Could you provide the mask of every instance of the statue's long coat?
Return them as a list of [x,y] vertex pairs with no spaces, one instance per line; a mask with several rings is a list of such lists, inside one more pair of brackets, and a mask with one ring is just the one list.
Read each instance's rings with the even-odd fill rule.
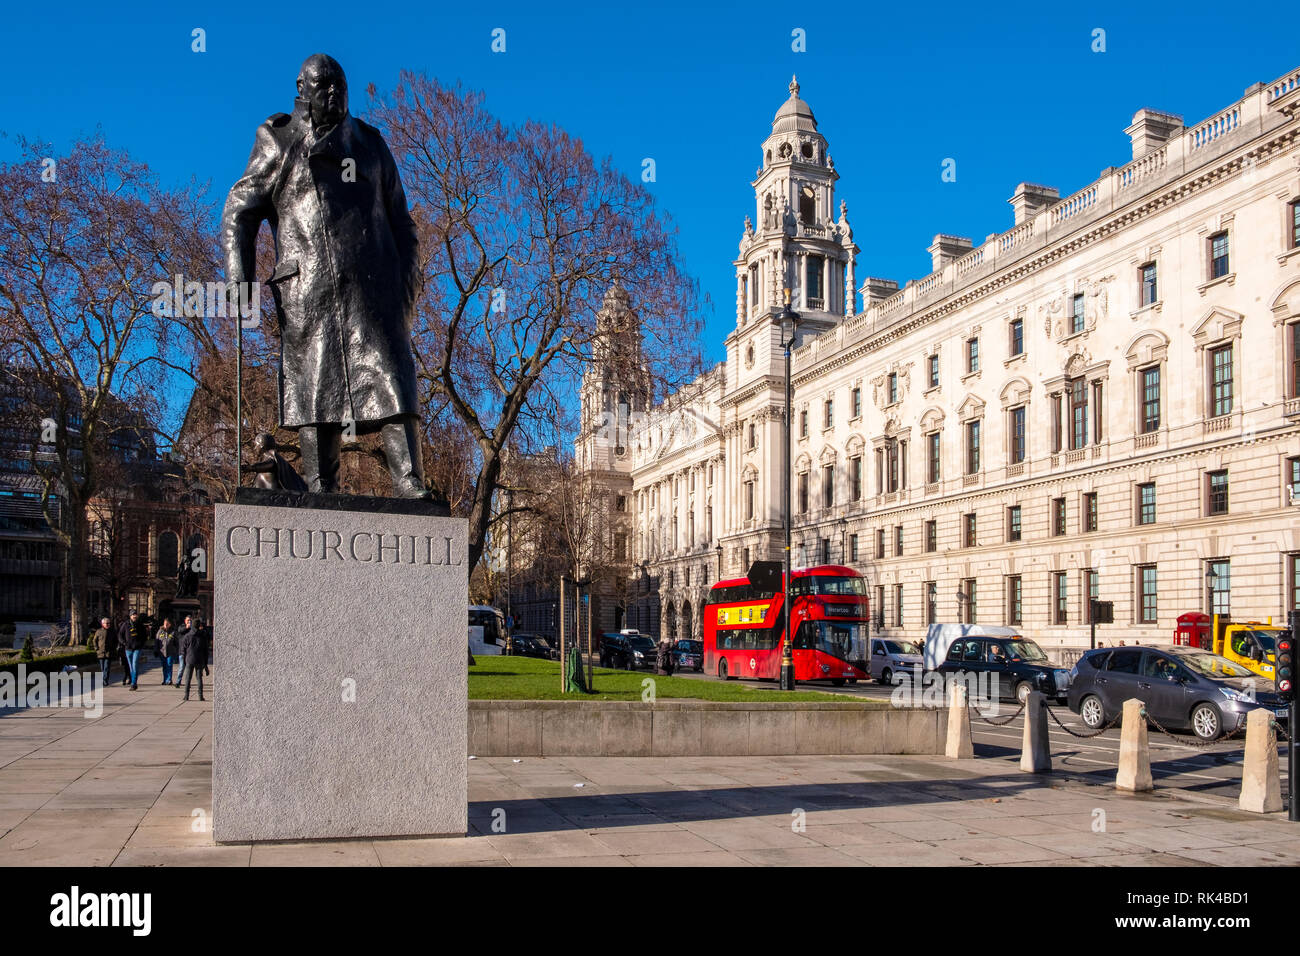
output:
[[394,159],[377,130],[350,115],[317,141],[304,102],[300,100],[293,114],[275,114],[259,127],[246,171],[227,196],[221,229],[228,281],[251,281],[256,237],[261,221],[268,220],[276,241],[277,263],[270,281],[281,325],[280,424],[292,429],[311,424],[355,422],[359,431],[373,430],[381,420],[417,413],[416,378],[410,344],[411,319],[418,278],[417,239]]

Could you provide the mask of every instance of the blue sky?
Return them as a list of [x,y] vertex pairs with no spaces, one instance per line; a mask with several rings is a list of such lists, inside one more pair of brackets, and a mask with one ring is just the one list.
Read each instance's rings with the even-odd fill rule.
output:
[[[420,70],[485,91],[488,107],[508,121],[555,121],[637,178],[645,157],[656,159],[655,194],[679,226],[686,264],[712,299],[701,346],[708,359],[723,357],[722,340],[734,323],[734,259],[762,143],[794,71],[828,141],[861,251],[857,273],[906,281],[930,272],[926,247],[937,231],[981,238],[1011,226],[1009,198],[1020,180],[1057,186],[1065,196],[1131,156],[1124,128],[1140,106],[1182,113],[1190,124],[1235,101],[1253,81],[1270,81],[1300,63],[1294,30],[1226,4],[903,4],[673,3],[540,5],[533,3],[458,4],[270,3],[224,2],[207,4],[22,4],[9,7],[0,35],[0,130],[65,144],[100,126],[108,140],[151,164],[169,183],[198,178],[222,196],[243,169],[256,125],[270,113],[291,109],[297,67],[310,52],[329,52],[343,63],[360,113],[367,83],[390,89],[401,67]],[[207,53],[191,52],[191,29],[205,29]],[[491,52],[492,29],[506,30],[506,53]],[[956,159],[957,181],[941,182],[941,162]],[[791,32],[805,29],[807,52],[793,52]],[[1091,51],[1095,29],[1105,30],[1105,53]],[[0,158],[13,158],[12,142],[0,141]]]

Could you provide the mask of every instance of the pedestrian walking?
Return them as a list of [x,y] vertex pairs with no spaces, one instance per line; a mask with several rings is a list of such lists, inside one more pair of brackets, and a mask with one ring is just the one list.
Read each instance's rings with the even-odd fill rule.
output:
[[130,683],[130,666],[127,651],[132,623],[136,615],[133,611],[130,616],[118,625],[116,632],[115,652],[114,656],[123,669],[123,676],[122,685],[124,686]]
[[163,623],[158,630],[155,636],[155,650],[162,663],[163,671],[163,677],[161,683],[165,685],[171,684],[173,679],[173,667],[175,659],[177,646],[177,635],[170,618],[164,618]]
[[148,643],[148,625],[139,613],[133,611],[118,638],[124,639],[129,677],[132,691],[138,690],[138,678],[140,666],[140,658]]
[[183,700],[189,701],[193,676],[198,673],[198,692],[199,700],[205,700],[203,690],[203,677],[207,669],[207,631],[200,618],[189,628],[182,639],[181,650],[185,663],[184,679],[185,685]]
[[177,667],[175,671],[175,687],[180,688],[185,667],[185,657],[186,635],[194,630],[194,622],[192,616],[186,615],[177,636]]
[[101,671],[103,687],[107,687],[109,680],[109,674],[114,648],[114,638],[109,617],[103,617],[100,622],[100,627],[93,632],[92,639]]

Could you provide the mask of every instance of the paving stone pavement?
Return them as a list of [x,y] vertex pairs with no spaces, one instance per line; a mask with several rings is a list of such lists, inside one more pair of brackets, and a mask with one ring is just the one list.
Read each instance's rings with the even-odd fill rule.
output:
[[59,707],[0,712],[0,865],[239,866],[581,865],[586,866],[895,866],[1057,865],[1117,866],[1295,865],[1300,862],[1300,830],[1279,813],[1262,816],[1162,793],[1133,795],[1044,775],[989,773],[990,761],[891,756],[707,758],[477,758],[469,761],[470,832],[465,838],[328,841],[285,844],[214,845],[210,835],[212,702],[185,701],[150,669],[134,694],[117,685],[106,689],[102,717],[86,720],[83,709]]

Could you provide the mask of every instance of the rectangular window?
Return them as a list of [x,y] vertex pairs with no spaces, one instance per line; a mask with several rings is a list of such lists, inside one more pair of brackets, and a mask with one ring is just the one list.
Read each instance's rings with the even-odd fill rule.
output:
[[902,525],[895,526],[894,532],[895,542],[895,556],[902,556],[903,552],[903,548],[904,530]]
[[823,469],[822,494],[822,506],[828,508],[834,505],[834,465],[825,465]]
[[877,529],[875,536],[875,556],[877,560],[885,558],[885,533],[884,529]]
[[806,409],[800,411],[800,437],[808,437],[808,412]]
[[1289,554],[1287,558],[1287,581],[1286,610],[1300,610],[1300,554]]
[[1010,410],[1009,415],[1010,463],[1015,464],[1022,463],[1026,456],[1026,409],[1024,405]]
[[1071,334],[1076,334],[1084,331],[1085,325],[1085,296],[1082,294],[1075,294],[1072,300],[1071,325]]
[[849,560],[856,563],[859,559],[859,539],[857,534],[853,534],[849,536]]
[[937,354],[928,355],[928,388],[935,388],[939,387],[939,358]]
[[1066,534],[1066,499],[1063,497],[1059,497],[1052,500],[1052,532],[1054,536],[1062,536]]
[[978,419],[966,423],[966,474],[970,475],[978,472],[980,468],[980,429],[981,423]]
[[1286,479],[1287,503],[1294,505],[1300,504],[1300,457],[1294,457],[1286,460]]
[[855,419],[861,416],[862,410],[862,391],[860,387],[856,387],[851,390],[851,417]]
[[752,450],[757,446],[757,433],[756,424],[750,422],[747,427],[747,447]]
[[819,551],[821,564],[830,564],[830,538],[821,538]]
[[1300,322],[1295,322],[1288,326],[1290,338],[1290,363],[1291,369],[1290,390],[1289,397],[1300,397]]
[[975,512],[963,514],[963,547],[971,548],[977,546],[977,517]]
[[1290,215],[1290,248],[1300,248],[1300,199],[1290,203],[1289,209]]
[[1157,265],[1153,262],[1141,266],[1139,271],[1140,283],[1140,305],[1144,307],[1155,304],[1158,300],[1157,295]]
[[1211,363],[1211,418],[1231,414],[1233,407],[1233,346],[1229,344],[1210,351]]
[[979,345],[978,338],[972,338],[967,341],[967,373],[974,373],[980,371]]
[[941,439],[941,433],[936,431],[926,434],[927,462],[926,481],[932,484],[939,482],[941,477],[940,459]]
[[797,488],[797,513],[802,514],[806,514],[809,510],[809,487],[808,489],[809,478],[807,472],[802,472],[798,475]]
[[1068,581],[1067,572],[1053,572],[1053,624],[1063,625],[1068,623]]
[[894,626],[899,627],[903,626],[903,584],[896,584],[894,587]]
[[1007,612],[1006,617],[1008,625],[1016,626],[1022,624],[1023,585],[1021,575],[1008,576],[1007,583]]
[[1021,506],[1015,505],[1007,508],[1007,540],[1010,542],[1017,542],[1022,539]]
[[1210,516],[1227,515],[1229,506],[1228,497],[1228,472],[1224,470],[1206,473],[1206,513]]
[[1094,444],[1100,444],[1103,437],[1103,390],[1104,386],[1101,381],[1095,381],[1091,383],[1092,433],[1092,440]]
[[1160,426],[1161,413],[1160,378],[1160,367],[1157,365],[1141,370],[1142,412],[1141,429],[1142,433],[1150,433],[1158,430]]
[[1224,231],[1209,238],[1210,271],[1210,280],[1221,278],[1229,274],[1229,242],[1228,233]]
[[1068,385],[1070,400],[1070,450],[1076,450],[1081,449],[1086,446],[1088,438],[1088,407],[1086,382],[1082,377],[1071,380]]
[[886,483],[885,490],[890,493],[898,491],[900,486],[900,466],[899,443],[896,439],[889,439],[885,445]]
[[1010,342],[1009,353],[1011,357],[1016,357],[1024,353],[1023,319],[1014,319],[1010,324]]
[[1138,623],[1157,624],[1158,593],[1157,588],[1157,570],[1155,565],[1143,565],[1137,567],[1138,609]]
[[1051,419],[1050,423],[1051,435],[1051,447],[1053,455],[1059,453],[1062,448],[1061,413],[1062,409],[1062,393],[1053,393],[1051,397]]
[[877,585],[875,589],[874,616],[879,626],[884,626],[885,612],[885,589],[884,585]]
[[1156,523],[1156,491],[1154,483],[1144,483],[1137,486],[1138,497],[1137,506],[1137,524],[1142,525],[1148,525]]
[[824,427],[829,428],[833,426],[834,417],[833,404],[833,399],[826,399],[824,406]]
[[927,553],[933,553],[937,551],[937,520],[932,519],[925,522],[924,530],[925,542],[925,549]]
[[1082,574],[1084,586],[1084,623],[1090,623],[1092,619],[1092,613],[1093,603],[1099,600],[1099,572],[1094,569],[1085,569]]
[[1098,508],[1098,493],[1093,492],[1084,494],[1083,503],[1084,532],[1094,532],[1098,530],[1099,519]]
[[754,518],[754,481],[747,481],[744,486],[745,488],[745,516],[748,521]]
[[962,594],[964,598],[961,602],[964,606],[963,610],[965,614],[964,623],[971,624],[977,623],[977,589],[976,578],[963,579]]
[[1213,559],[1207,562],[1206,580],[1207,588],[1207,613],[1211,614],[1230,615],[1230,559]]
[[861,500],[862,496],[862,460],[861,456],[856,456],[850,459],[851,500],[856,501]]
[[929,581],[925,585],[926,625],[937,623],[937,582]]
[[890,404],[897,403],[899,399],[898,378],[897,373],[890,372],[888,376],[888,399]]

